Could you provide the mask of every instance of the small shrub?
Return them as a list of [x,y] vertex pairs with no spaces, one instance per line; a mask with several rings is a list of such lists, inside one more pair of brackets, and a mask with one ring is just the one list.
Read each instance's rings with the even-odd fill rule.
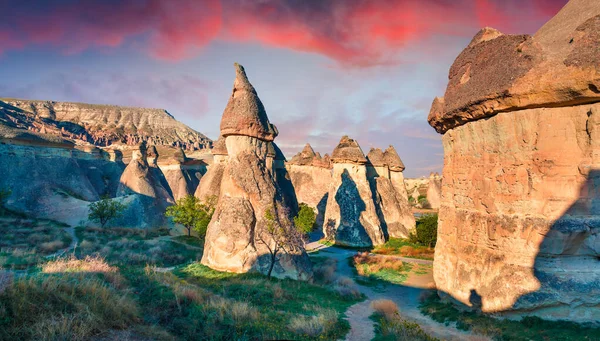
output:
[[316,337],[325,333],[332,328],[337,323],[338,317],[336,312],[331,309],[316,307],[316,314],[312,316],[299,315],[291,318],[289,324],[288,328],[296,334],[305,335],[311,337]]
[[313,267],[313,279],[315,283],[324,284],[329,284],[333,282],[336,278],[337,260],[331,258],[327,258],[324,262]]
[[437,236],[438,214],[428,214],[422,216],[417,220],[416,229],[415,233],[412,233],[409,238],[411,242],[417,243],[423,245],[430,247],[430,248],[435,247],[437,240]]
[[355,282],[351,279],[347,277],[341,276],[336,280],[333,288],[341,297],[349,299],[357,299],[363,296],[359,289]]
[[205,202],[201,202],[199,199],[192,195],[188,195],[183,198],[177,200],[176,204],[167,208],[166,215],[167,216],[172,218],[173,222],[183,225],[186,229],[189,237],[190,236],[193,229],[202,238],[204,238],[208,226],[212,218],[216,205],[218,199],[214,196],[207,198]]
[[293,219],[296,227],[300,233],[305,234],[312,232],[316,221],[316,215],[314,211],[311,207],[304,203],[300,203],[298,212],[297,216]]
[[371,303],[371,308],[378,314],[384,317],[387,321],[391,321],[399,316],[399,309],[397,305],[393,301],[386,299],[379,299],[381,300],[376,300]]
[[111,200],[110,198],[105,198],[99,201],[94,202],[89,205],[89,211],[88,220],[100,223],[101,227],[104,228],[108,222],[119,217],[126,208],[126,206],[115,200]]

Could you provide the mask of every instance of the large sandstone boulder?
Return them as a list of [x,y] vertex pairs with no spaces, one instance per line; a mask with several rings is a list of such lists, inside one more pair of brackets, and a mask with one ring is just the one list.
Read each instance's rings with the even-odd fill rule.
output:
[[357,247],[368,247],[385,243],[385,235],[378,216],[370,185],[367,176],[366,158],[357,142],[344,135],[332,154],[333,170],[325,214],[323,229],[326,238],[334,240],[336,244]]
[[304,203],[313,208],[316,214],[316,222],[317,226],[322,226],[323,224],[329,189],[331,182],[331,164],[329,160],[324,160],[319,154],[315,153],[310,144],[307,144],[302,151],[294,156],[286,165],[297,199],[299,203]]
[[600,320],[600,207],[600,124],[600,53],[600,2],[593,0],[572,0],[533,36],[508,36],[491,29],[482,30],[457,59],[451,69],[445,99],[435,99],[428,122],[439,132],[443,134],[444,162],[441,205],[439,215],[438,240],[435,253],[434,276],[438,290],[467,305],[478,306],[479,297],[482,311],[509,314],[531,314],[550,319],[565,319],[580,322],[596,322]]
[[[282,191],[266,162],[270,143],[277,134],[275,128],[270,122],[255,90],[248,80],[244,70],[240,65],[236,64],[236,77],[232,94],[223,115],[221,123],[221,132],[225,142],[228,155],[224,165],[217,206],[207,231],[202,263],[216,270],[241,273],[252,271],[268,273],[271,262],[269,249],[274,247],[275,238],[267,232],[269,225],[275,230],[283,229],[288,232],[283,242],[284,248],[276,260],[272,275],[283,278],[306,279],[311,278],[311,265],[302,243],[297,243],[297,239],[289,238],[295,230],[291,221],[290,208],[286,206]],[[272,212],[272,219],[267,219],[267,211]]]

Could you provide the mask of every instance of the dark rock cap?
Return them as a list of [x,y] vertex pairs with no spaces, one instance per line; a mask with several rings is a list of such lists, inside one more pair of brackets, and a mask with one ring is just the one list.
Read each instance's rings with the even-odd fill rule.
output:
[[390,170],[390,171],[401,172],[405,169],[405,167],[402,161],[394,147],[391,145],[385,150],[384,155],[384,159]]
[[212,155],[228,155],[228,152],[226,146],[225,139],[223,136],[219,136],[219,137],[216,142],[215,142],[211,151]]
[[371,148],[368,154],[367,155],[368,163],[373,166],[376,167],[386,166],[386,163],[384,159],[384,155],[383,151],[379,148]]
[[338,145],[334,150],[332,154],[331,159],[333,163],[348,163],[365,164],[367,161],[362,150],[357,142],[347,136],[343,136],[340,141]]
[[241,65],[235,63],[236,76],[232,93],[223,114],[220,126],[222,136],[226,137],[230,135],[240,135],[253,137],[267,141],[273,141],[278,134],[276,127],[270,123],[264,107],[256,91],[250,82],[249,82],[244,69]]

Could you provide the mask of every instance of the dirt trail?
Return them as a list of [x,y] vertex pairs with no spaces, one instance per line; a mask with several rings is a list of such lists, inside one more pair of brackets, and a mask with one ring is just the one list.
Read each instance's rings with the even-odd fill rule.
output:
[[[434,337],[444,340],[466,340],[473,334],[459,330],[451,325],[447,325],[436,322],[427,316],[421,314],[419,307],[419,300],[423,292],[429,290],[425,288],[402,285],[389,284],[383,288],[371,288],[357,283],[362,293],[367,296],[367,300],[351,306],[346,313],[351,329],[346,337],[347,341],[359,341],[370,340],[375,336],[374,329],[374,322],[368,318],[373,312],[370,305],[373,300],[384,299],[390,299],[398,305],[402,318],[418,323],[425,332]],[[319,256],[337,259],[337,273],[342,276],[354,278],[354,273],[346,258],[353,256],[356,251],[334,247],[325,247],[315,242],[307,245],[307,250],[320,249]],[[405,261],[426,266],[431,266],[432,261],[400,257],[394,258],[401,258]],[[417,282],[425,280],[423,276],[411,274],[413,278],[409,278],[409,282],[412,280]]]
[[70,234],[72,240],[70,245],[66,248],[59,250],[56,252],[52,254],[44,256],[46,257],[44,258],[57,258],[76,248],[79,242],[79,240],[76,235],[75,230],[73,227],[68,227],[63,230]]

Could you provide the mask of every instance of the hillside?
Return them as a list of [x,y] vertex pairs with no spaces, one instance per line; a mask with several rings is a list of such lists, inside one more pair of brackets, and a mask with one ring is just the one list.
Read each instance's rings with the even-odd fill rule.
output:
[[9,98],[0,98],[0,124],[42,133],[84,141],[100,146],[106,146],[118,143],[133,145],[146,141],[152,144],[161,146],[180,146],[187,150],[196,150],[210,147],[212,142],[209,138],[178,121],[164,109],[137,108],[131,107],[64,102],[13,99]]

